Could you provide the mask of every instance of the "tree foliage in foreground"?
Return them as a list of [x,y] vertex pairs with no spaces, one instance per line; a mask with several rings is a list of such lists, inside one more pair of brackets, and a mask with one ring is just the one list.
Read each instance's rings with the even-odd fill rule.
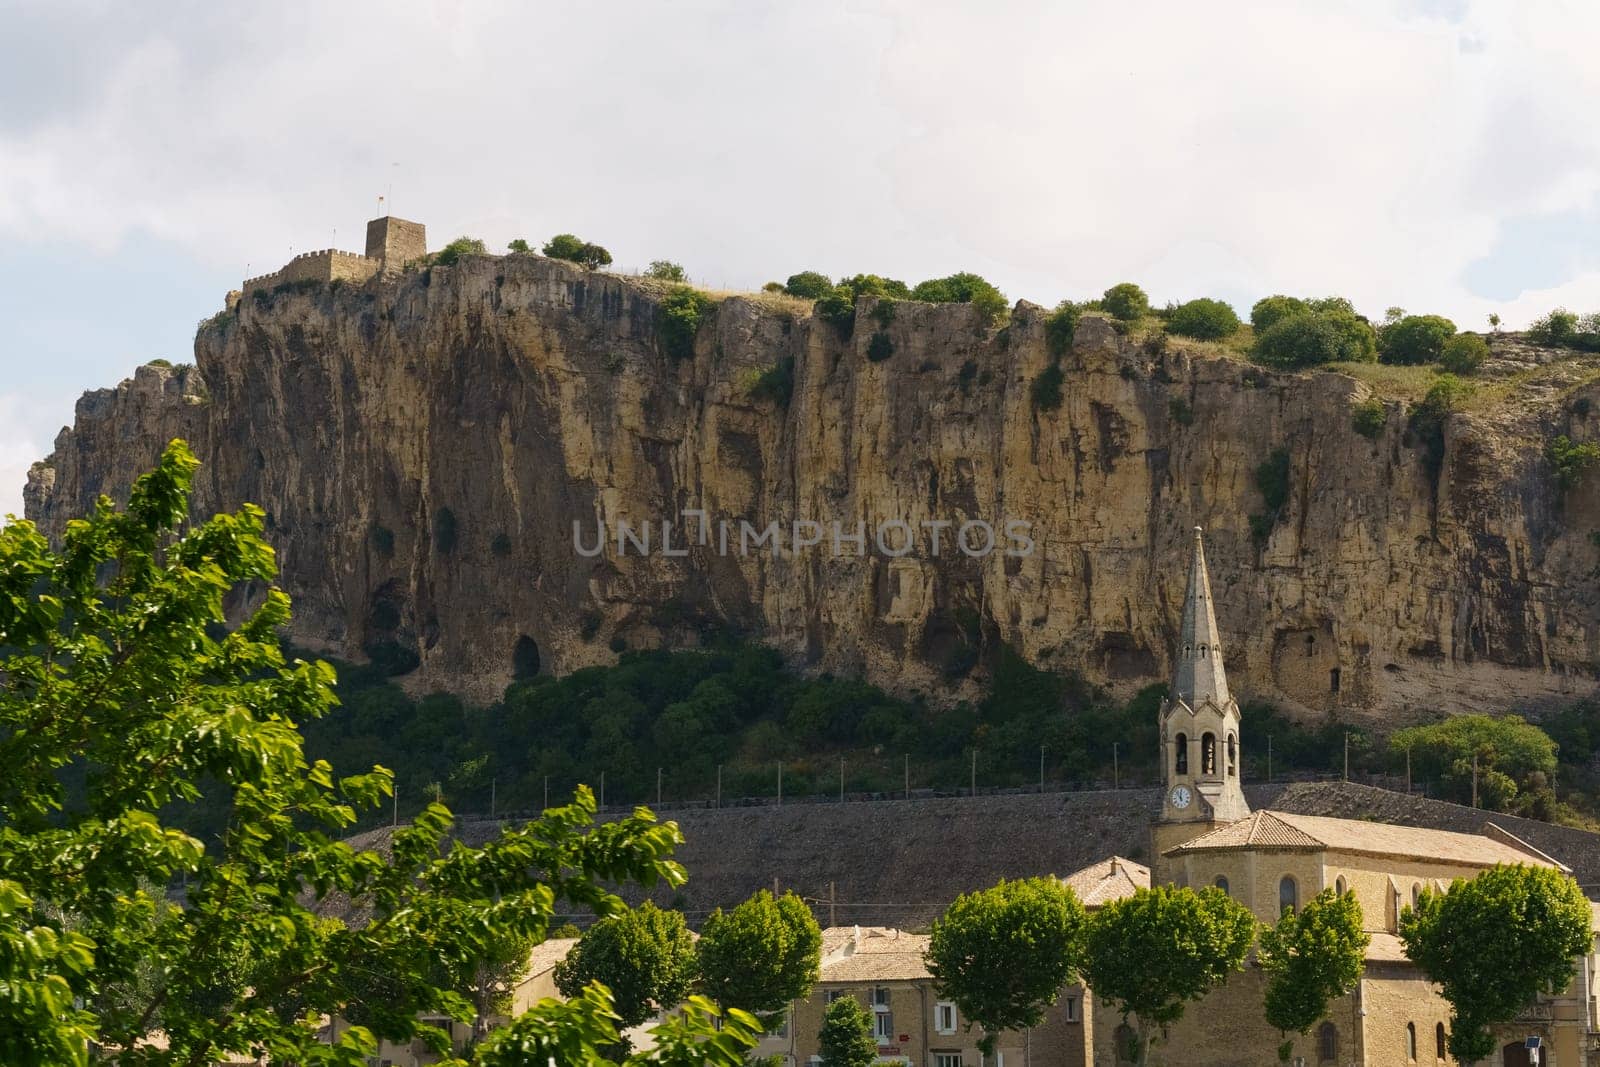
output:
[[1325,889],[1298,911],[1286,911],[1275,925],[1262,930],[1257,958],[1268,978],[1264,1007],[1267,1021],[1282,1032],[1303,1034],[1327,1015],[1329,1002],[1349,992],[1360,978],[1370,937],[1362,928],[1362,911],[1354,894]]
[[695,948],[681,912],[666,911],[647,901],[636,909],[614,913],[590,926],[555,970],[556,985],[566,997],[576,996],[592,982],[600,982],[613,993],[613,1008],[625,1029],[641,1025],[658,1008],[671,1008],[688,997],[695,975]]
[[1575,959],[1591,951],[1591,906],[1574,879],[1557,869],[1502,864],[1470,880],[1456,880],[1446,894],[1424,889],[1417,907],[1403,908],[1398,929],[1408,957],[1436,984],[1453,1007],[1448,1050],[1465,1062],[1489,1056],[1494,1051],[1493,1027],[1510,1022],[1540,994],[1559,994],[1574,978]]
[[702,990],[721,1005],[738,1005],[750,1012],[769,1014],[783,1010],[792,1001],[808,997],[820,974],[821,930],[806,904],[790,891],[777,898],[764,889],[729,911],[715,910],[702,926],[698,949]]
[[1089,919],[1083,978],[1096,995],[1111,1002],[1137,1034],[1137,1063],[1144,1065],[1156,1032],[1182,1018],[1187,1003],[1198,1000],[1234,972],[1241,970],[1256,933],[1256,922],[1249,910],[1219,889],[1209,888],[1196,892],[1185,887],[1159,886],[1107,904]]
[[1052,878],[1003,881],[989,889],[961,895],[933,925],[927,959],[939,995],[953,1001],[966,1019],[984,1028],[978,1046],[985,1056],[992,1055],[999,1031],[1037,1026],[1062,989],[1077,974],[1083,960],[1086,911],[1071,890]]
[[822,1026],[818,1035],[819,1055],[821,1067],[871,1067],[878,1059],[877,1042],[874,1037],[871,1015],[852,994],[836,998],[826,1009]]
[[[385,852],[339,842],[361,808],[381,805],[391,786],[387,770],[338,779],[327,762],[307,763],[297,725],[330,710],[333,675],[327,664],[285,660],[276,635],[290,615],[255,506],[188,526],[188,493],[197,462],[183,442],[172,442],[156,470],[138,480],[123,513],[102,498],[90,517],[70,523],[58,552],[26,521],[0,528],[0,804],[0,1061],[10,1067],[86,1065],[91,1045],[118,1048],[121,1067],[200,1066],[240,1054],[303,1065],[359,1065],[382,1038],[448,1051],[445,1032],[420,1020],[425,1014],[473,1022],[475,1007],[451,976],[467,974],[508,938],[540,942],[558,905],[608,915],[623,905],[605,885],[682,883],[683,871],[670,857],[682,835],[645,811],[596,827],[591,793],[475,848],[449,842],[450,812],[435,804],[389,835]],[[507,1049],[560,1046],[562,1064],[599,1063],[596,1047],[614,1042],[616,1018],[607,991],[593,986],[572,1006],[543,1006],[477,1052],[477,1064],[520,1063]],[[652,1062],[738,1064],[755,1022],[732,1011],[720,1033],[704,1009],[666,1024]],[[162,821],[204,791],[227,804],[227,828],[210,847]],[[253,611],[230,627],[223,600],[245,585],[258,591]],[[318,908],[337,894],[365,917],[358,927],[324,917]],[[330,1016],[348,1020],[331,1046],[318,1043],[316,1030]],[[181,877],[188,883],[181,906],[164,897]]]

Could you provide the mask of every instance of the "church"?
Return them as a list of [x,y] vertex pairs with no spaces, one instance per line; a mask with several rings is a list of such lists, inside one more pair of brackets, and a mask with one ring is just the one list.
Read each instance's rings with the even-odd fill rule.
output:
[[[1220,888],[1251,909],[1264,924],[1328,888],[1355,893],[1371,938],[1363,974],[1353,992],[1331,1004],[1327,1018],[1296,1039],[1290,1062],[1299,1067],[1372,1064],[1387,1067],[1454,1064],[1445,1047],[1451,1007],[1405,955],[1397,932],[1400,912],[1427,887],[1440,890],[1501,863],[1569,868],[1487,820],[1478,834],[1250,809],[1241,784],[1242,715],[1228,687],[1200,528],[1196,531],[1170,691],[1160,711],[1164,791],[1159,815],[1151,822],[1148,884]],[[1263,1011],[1264,975],[1252,964],[1189,1009],[1152,1051],[1150,1063],[1189,1067],[1268,1067],[1279,1062],[1277,1050],[1285,1037],[1266,1023]],[[1572,984],[1563,995],[1536,1003],[1500,1035],[1492,1067],[1524,1067],[1529,1037],[1540,1038],[1543,1067],[1587,1067],[1600,1062],[1596,980],[1600,956],[1575,959]],[[1125,1031],[1111,1006],[1095,1000],[1085,1058],[1100,1067],[1128,1063]],[[1111,865],[1143,873],[1141,866],[1122,859]]]

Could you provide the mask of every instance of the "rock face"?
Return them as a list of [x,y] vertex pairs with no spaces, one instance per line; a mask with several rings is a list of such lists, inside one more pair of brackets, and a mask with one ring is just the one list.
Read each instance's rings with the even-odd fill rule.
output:
[[[1354,432],[1350,408],[1368,389],[1339,373],[1274,373],[1178,344],[1139,345],[1088,316],[1064,356],[1060,407],[1036,409],[1029,386],[1050,364],[1042,309],[1023,303],[999,332],[968,306],[861,302],[849,337],[799,303],[768,296],[722,298],[703,319],[690,358],[671,359],[657,339],[664,287],[521,255],[465,258],[449,269],[248,299],[203,326],[195,341],[199,373],[148,367],[116,390],[90,393],[27,486],[27,514],[53,536],[100,491],[117,496],[172,436],[189,438],[201,460],[197,512],[260,503],[295,606],[295,641],[326,653],[391,660],[410,685],[492,699],[514,674],[608,662],[626,645],[693,644],[709,625],[750,631],[818,670],[861,671],[885,687],[945,701],[974,693],[1002,644],[1047,668],[1074,669],[1123,691],[1166,675],[1194,525],[1204,526],[1229,674],[1242,695],[1357,719],[1522,705],[1592,694],[1600,661],[1600,503],[1595,472],[1563,495],[1542,455],[1548,437],[1600,437],[1600,385],[1448,421],[1433,459],[1396,402],[1375,440]],[[1279,450],[1287,455],[1287,500],[1269,515],[1256,470]],[[954,543],[962,523],[992,523],[997,549],[971,556]],[[742,519],[757,533],[778,522],[786,551],[740,543]],[[820,545],[789,553],[795,521],[820,523]],[[1006,521],[1026,522],[1032,554],[1007,554]],[[895,558],[905,531],[890,524],[881,549],[873,531],[898,520],[919,532],[919,550]],[[649,554],[616,535],[619,522],[651,526]],[[831,544],[833,522],[847,536],[866,523],[866,552]],[[792,390],[755,387],[762,374],[791,366]],[[936,558],[926,522],[947,522]]]

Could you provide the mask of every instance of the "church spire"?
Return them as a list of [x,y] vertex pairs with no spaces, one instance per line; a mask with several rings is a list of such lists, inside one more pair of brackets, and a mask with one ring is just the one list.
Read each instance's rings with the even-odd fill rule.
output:
[[1219,707],[1225,707],[1230,699],[1224,668],[1220,637],[1216,621],[1204,552],[1202,527],[1194,527],[1194,545],[1171,689],[1171,699],[1182,701],[1194,710],[1210,698]]

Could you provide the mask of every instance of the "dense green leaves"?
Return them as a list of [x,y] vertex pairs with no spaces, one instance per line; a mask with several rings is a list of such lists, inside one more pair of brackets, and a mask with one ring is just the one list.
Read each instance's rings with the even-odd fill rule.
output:
[[1219,889],[1194,890],[1161,885],[1104,905],[1090,920],[1083,976],[1096,995],[1111,1002],[1138,1034],[1138,1063],[1144,1063],[1155,1031],[1180,1019],[1186,1006],[1241,969],[1256,932],[1256,922],[1250,911]]
[[1279,316],[1272,312],[1265,317],[1272,325],[1258,331],[1253,351],[1255,360],[1270,366],[1293,369],[1335,362],[1372,362],[1376,357],[1376,338],[1371,326],[1352,312],[1331,304],[1326,310],[1309,309]]
[[572,234],[558,234],[550,239],[543,247],[542,251],[545,256],[555,259],[560,259],[576,263],[591,271],[612,264],[612,257],[606,249],[599,245],[584,241]]
[[807,905],[789,891],[776,899],[765,889],[728,912],[716,909],[703,925],[698,946],[702,990],[720,1004],[734,1005],[759,1014],[779,1012],[791,1001],[806,998],[819,977],[821,932]]
[[1135,321],[1147,315],[1150,309],[1148,296],[1142,288],[1132,282],[1123,282],[1112,286],[1105,291],[1100,302],[1101,308],[1116,319],[1127,322]]
[[803,271],[789,277],[782,287],[785,293],[803,299],[816,300],[831,292],[834,287],[830,278],[826,275],[813,271]]
[[935,303],[970,303],[992,322],[1002,319],[1010,308],[1005,296],[997,288],[980,276],[969,272],[959,272],[946,277],[921,282],[910,291],[910,299]]
[[1462,376],[1472,376],[1489,357],[1490,351],[1487,342],[1477,334],[1464,333],[1454,335],[1444,342],[1438,358],[1441,369],[1449,373]]
[[933,925],[927,962],[940,995],[955,1002],[965,1017],[986,1030],[978,1044],[986,1055],[992,1053],[999,1031],[1037,1026],[1065,984],[1074,978],[1083,960],[1086,912],[1071,890],[1052,878],[1001,881],[990,889],[961,895]]
[[1257,959],[1268,977],[1264,1006],[1267,1022],[1282,1031],[1304,1033],[1327,1015],[1329,1002],[1351,991],[1360,977],[1370,936],[1362,929],[1362,911],[1353,893],[1338,893],[1331,889],[1320,893],[1297,911],[1286,911],[1276,924],[1262,931]]
[[1571,877],[1555,869],[1500,865],[1470,880],[1457,880],[1444,895],[1425,888],[1417,907],[1405,907],[1400,918],[1400,934],[1407,955],[1433,980],[1453,1007],[1449,1051],[1463,1061],[1481,1059],[1494,1051],[1492,1028],[1512,1021],[1538,994],[1557,994],[1573,980],[1575,959],[1591,951],[1591,905]]
[[877,1060],[877,1042],[874,1038],[871,1015],[860,1003],[856,997],[847,995],[837,998],[826,1008],[818,1042],[821,1067],[871,1067]]
[[1208,298],[1198,298],[1176,306],[1167,315],[1167,331],[1174,335],[1204,340],[1216,340],[1230,336],[1238,330],[1241,324],[1237,315],[1231,306],[1222,301]]
[[556,984],[563,994],[573,998],[592,982],[602,983],[613,995],[613,1009],[625,1029],[642,1024],[656,1008],[671,1008],[686,999],[696,972],[694,944],[681,912],[662,910],[649,901],[634,910],[613,913],[588,928],[555,971]]
[[695,339],[702,324],[715,305],[708,296],[688,286],[676,286],[662,299],[657,314],[657,335],[661,351],[674,361],[693,358]]
[[1556,768],[1557,754],[1555,743],[1543,730],[1517,716],[1457,715],[1440,722],[1398,730],[1390,738],[1390,750],[1399,756],[1409,751],[1414,774],[1421,779],[1436,782],[1445,797],[1464,804],[1473,800],[1473,776],[1476,771],[1479,805],[1495,810],[1510,810],[1521,791],[1535,791],[1548,788],[1547,783]]
[[1559,435],[1550,441],[1545,450],[1546,457],[1556,476],[1558,484],[1564,492],[1576,486],[1586,471],[1600,461],[1600,444],[1593,442],[1574,442],[1565,435]]
[[683,266],[673,261],[661,259],[651,261],[644,274],[649,278],[677,283],[686,283],[687,275]]
[[1386,324],[1379,333],[1378,340],[1381,362],[1410,365],[1431,363],[1439,360],[1445,345],[1456,332],[1455,324],[1451,320],[1435,315],[1407,315]]
[[[306,760],[297,724],[323,716],[334,703],[328,665],[284,658],[275,634],[289,616],[255,507],[186,527],[194,457],[174,441],[156,470],[137,481],[123,513],[103,499],[89,518],[71,523],[57,552],[26,522],[0,529],[0,760],[0,985],[0,1060],[12,1067],[84,1062],[86,1040],[121,1048],[121,1066],[209,1063],[234,1054],[305,1064],[356,1064],[383,1038],[444,1048],[444,1034],[423,1015],[475,1021],[474,978],[515,944],[540,942],[557,906],[608,915],[622,906],[610,886],[683,881],[671,853],[682,837],[645,811],[596,827],[590,793],[476,847],[449,842],[450,812],[433,804],[389,835],[383,852],[336,840],[390,792],[387,770],[340,778],[326,762]],[[225,829],[208,845],[163,823],[157,812],[187,810],[202,790],[226,811]],[[256,590],[254,611],[230,626],[224,600],[247,583]],[[349,1020],[332,1047],[317,1043],[319,1021],[336,1016]],[[363,921],[349,926],[320,913],[336,897]],[[571,1014],[549,1023],[552,1040],[571,1038]],[[180,907],[164,897],[179,878],[188,884]],[[144,1043],[159,1026],[165,1047]],[[590,1021],[610,1033],[610,1014]]]

